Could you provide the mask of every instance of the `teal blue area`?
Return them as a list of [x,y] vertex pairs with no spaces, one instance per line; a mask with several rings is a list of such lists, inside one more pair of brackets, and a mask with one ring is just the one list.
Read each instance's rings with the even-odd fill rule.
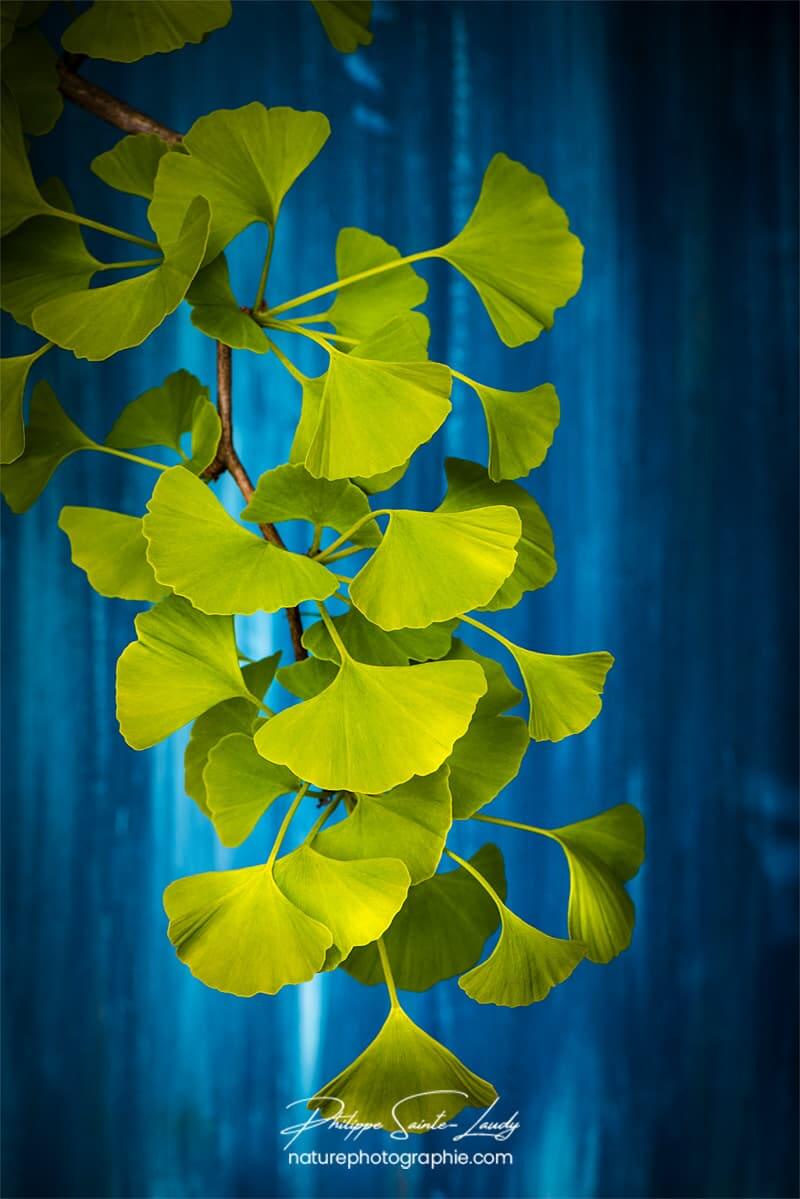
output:
[[[583,737],[533,748],[497,814],[556,826],[625,800],[641,805],[648,822],[649,861],[633,887],[639,916],[633,948],[609,967],[584,966],[544,1004],[528,1010],[477,1008],[452,984],[411,1000],[410,1012],[499,1088],[501,1117],[520,1111],[510,1166],[311,1168],[290,1165],[279,1131],[298,1117],[286,1105],[312,1092],[361,1049],[382,1021],[385,998],[338,973],[272,999],[239,1000],[204,989],[174,957],[160,904],[161,889],[179,874],[262,859],[280,812],[240,851],[224,851],[182,788],[182,735],[144,755],[126,749],[114,719],[113,662],[130,637],[134,605],[97,598],[74,567],[56,521],[61,505],[87,503],[140,513],[153,478],[144,469],[78,454],[26,517],[3,516],[4,1195],[180,1199],[265,1196],[650,1197],[789,1196],[796,1188],[796,705],[797,319],[796,6],[785,4],[381,3],[379,4],[373,46],[350,60],[335,55],[308,4],[237,3],[231,27],[182,53],[126,66],[86,64],[86,75],[180,129],[208,110],[258,100],[326,111],[334,135],[285,207],[268,295],[276,301],[330,280],[338,227],[361,224],[408,251],[447,240],[468,215],[489,157],[501,149],[544,175],[587,247],[585,285],[548,336],[514,353],[500,346],[474,294],[441,263],[430,266],[433,354],[498,387],[556,383],[564,415],[548,463],[528,482],[555,529],[560,570],[553,584],[497,623],[521,642],[559,653],[606,647],[617,655],[602,716]],[[96,366],[53,352],[38,365],[74,418],[100,437],[126,401],[182,365],[213,382],[213,348],[180,313],[139,350]],[[115,141],[115,131],[69,106],[55,134],[34,146],[38,177],[59,173],[87,214],[144,232],[142,202],[107,191],[85,168]],[[299,397],[274,360],[234,355],[237,444],[254,476],[286,457]],[[512,906],[548,932],[564,932],[567,876],[557,847],[493,829],[506,855]],[[445,454],[482,458],[486,443],[476,399],[458,389],[454,418],[395,492],[398,503],[430,507],[440,498]],[[233,282],[244,304],[256,290],[264,231],[253,230],[232,255]],[[250,653],[288,645],[281,621],[247,635]],[[455,835],[455,851],[468,854],[485,838],[471,825]],[[8,332],[4,353],[22,352],[34,339]],[[379,1138],[357,1148],[423,1149]],[[317,1150],[343,1147],[333,1133],[312,1143]],[[220,491],[237,510],[229,480]]]

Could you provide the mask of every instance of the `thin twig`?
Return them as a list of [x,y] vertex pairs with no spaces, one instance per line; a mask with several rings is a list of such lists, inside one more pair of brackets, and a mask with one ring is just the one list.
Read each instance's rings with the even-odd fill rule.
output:
[[154,134],[170,144],[180,143],[182,135],[79,76],[77,70],[81,60],[78,56],[66,55],[58,62],[59,88],[65,97],[119,129],[131,134],[144,133]]

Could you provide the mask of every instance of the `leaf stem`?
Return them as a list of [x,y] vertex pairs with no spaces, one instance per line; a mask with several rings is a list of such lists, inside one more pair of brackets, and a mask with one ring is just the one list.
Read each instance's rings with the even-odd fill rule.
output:
[[337,340],[336,335],[329,335],[321,331],[303,328],[298,326],[293,326],[287,322],[281,322],[273,321],[264,315],[253,312],[253,318],[264,327],[279,332],[299,335],[313,342],[323,348],[331,357],[336,351],[330,340]]
[[337,552],[326,558],[326,565],[356,553],[362,552],[371,547],[359,545],[353,545]]
[[102,232],[109,235],[156,251],[160,250],[159,244],[104,224],[61,209],[52,210],[62,219]]
[[509,650],[513,650],[512,643],[497,631],[477,620],[467,615],[461,615],[462,621],[469,624],[493,638]]
[[111,447],[94,443],[91,448],[98,452],[107,454],[149,467],[158,471],[163,471],[169,468],[166,465],[135,454]]
[[485,878],[467,861],[449,849],[445,848],[444,852],[451,859],[473,876],[490,896],[501,913],[504,905],[494,890]]
[[324,562],[330,560],[330,555],[352,538],[352,535],[371,520],[383,515],[391,515],[391,510],[385,509],[371,511],[371,512],[361,518],[345,532],[336,539],[324,550],[315,557],[318,562]]
[[95,270],[102,271],[141,268],[160,265],[164,259],[152,258],[145,259],[101,264]]
[[538,827],[497,817],[475,814],[470,819],[476,820],[514,829],[528,832],[547,837],[552,839],[552,833],[548,830],[542,829]]
[[307,835],[304,843],[311,844],[323,826],[336,809],[341,801],[341,795],[337,795],[327,804]]
[[312,330],[301,327],[299,321],[283,321],[281,322],[270,322],[269,327],[280,331],[308,337],[317,334],[327,342],[334,342],[353,347],[359,345],[359,339],[319,330]]
[[264,298],[274,245],[275,237],[275,230],[268,226],[268,242],[261,274],[255,300],[253,304],[253,311],[258,310],[261,306]]
[[376,942],[387,988],[389,992],[391,1007],[399,1009],[400,1005],[395,984],[388,957],[382,937],[379,937]]
[[324,625],[340,655],[341,662],[350,657],[338,632],[323,602],[318,601],[317,605]]
[[278,360],[287,372],[302,386],[308,382],[308,377],[303,374],[285,354],[276,343],[268,337],[268,343]]
[[308,555],[312,557],[319,551],[320,543],[323,530],[323,525],[320,523],[315,523],[312,542],[309,548]]
[[267,870],[272,870],[278,853],[292,819],[308,788],[309,784],[307,782],[302,785],[288,809],[280,826],[265,866]]
[[268,316],[273,317],[289,309],[296,307],[374,276],[407,264],[438,256],[440,251],[436,249],[416,253],[398,258],[350,276],[335,281],[329,284],[283,302],[269,311]]

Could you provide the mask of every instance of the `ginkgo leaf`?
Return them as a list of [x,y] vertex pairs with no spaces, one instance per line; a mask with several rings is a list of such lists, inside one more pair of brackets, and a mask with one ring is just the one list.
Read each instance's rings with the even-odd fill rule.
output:
[[0,359],[0,463],[10,464],[20,457],[25,447],[25,432],[23,412],[23,405],[25,389],[30,370],[34,363],[51,347],[46,343],[28,355]]
[[122,409],[104,443],[115,449],[137,449],[161,446],[171,449],[185,459],[181,444],[184,434],[191,433],[191,457],[182,464],[196,475],[204,470],[214,458],[219,440],[221,428],[219,417],[209,398],[209,391],[194,375],[185,370],[179,370],[168,376],[164,383],[141,394]]
[[371,44],[374,35],[368,29],[372,6],[371,0],[311,0],[328,37],[334,48],[343,53],[352,53],[360,46],[366,46]]
[[338,586],[336,578],[325,567],[303,555],[284,550],[247,531],[228,514],[206,484],[179,465],[161,473],[148,504],[143,527],[148,544],[148,557],[157,579],[207,614],[251,614],[259,610],[273,612],[309,599],[323,600],[333,594]]
[[268,353],[269,347],[263,330],[247,313],[243,312],[231,290],[227,264],[225,256],[221,254],[198,273],[187,294],[187,300],[192,307],[191,321],[196,328],[215,340],[236,349],[246,349],[258,354]]
[[559,399],[554,388],[549,382],[526,391],[517,392],[488,387],[470,380],[469,385],[476,393],[484,409],[489,441],[489,475],[492,480],[498,481],[523,477],[542,464],[552,443],[560,417]]
[[551,197],[543,179],[500,152],[493,157],[485,174],[477,204],[462,231],[435,255],[444,258],[474,285],[503,343],[512,347],[534,340],[545,329],[551,329],[555,311],[575,295],[581,285],[583,248],[577,237],[570,233],[566,213]]
[[464,736],[456,743],[448,764],[450,768],[454,818],[466,819],[493,800],[518,773],[530,742],[525,721],[518,717],[492,716],[476,716]]
[[333,350],[321,395],[318,420],[304,463],[312,475],[331,479],[378,474],[405,463],[420,445],[429,440],[445,420],[451,409],[449,397],[452,381],[449,369],[441,364],[428,362],[383,362]]
[[111,149],[95,157],[90,164],[91,171],[109,186],[117,190],[147,199],[152,198],[156,176],[162,157],[171,151],[171,147],[158,135],[142,133],[124,136]]
[[223,737],[210,749],[203,775],[208,810],[222,844],[228,847],[238,847],[250,834],[260,818],[277,798],[297,788],[298,780],[286,769],[267,762],[254,748],[252,737],[239,732],[234,732]]
[[[251,701],[239,697],[221,702],[200,715],[194,722],[184,755],[184,784],[186,792],[195,802],[203,813],[210,817],[203,775],[211,749],[227,735],[238,732],[251,735],[258,726],[259,719],[256,708]],[[248,664],[242,668],[243,678],[252,696],[260,701],[270,686],[281,655],[277,653]]]
[[[354,608],[344,615],[334,618],[333,623],[350,656],[361,662],[373,665],[408,665],[411,661],[420,662],[438,659],[447,655],[456,621],[451,621],[421,629],[404,629],[389,633],[372,624]],[[315,657],[338,663],[341,657],[324,623],[321,621],[307,627],[302,638],[303,644]]]
[[517,557],[516,546],[521,534],[521,522],[516,510],[507,506],[492,506],[454,513],[393,510],[381,544],[350,585],[350,599],[370,621],[385,629],[418,628],[449,619],[489,602],[514,568]]
[[302,700],[310,699],[318,695],[328,687],[336,677],[338,670],[334,663],[314,658],[308,658],[278,669],[276,677],[279,683],[291,694]]
[[3,52],[2,65],[3,79],[17,102],[23,132],[36,136],[45,134],[51,130],[63,111],[63,101],[58,88],[59,82],[55,54],[46,38],[36,29],[17,29],[10,46]]
[[641,813],[630,804],[624,803],[585,820],[546,833],[561,845],[567,858],[570,874],[570,893],[568,913],[569,936],[585,945],[587,959],[604,965],[627,948],[631,941],[635,918],[634,906],[622,885],[638,872],[645,855],[645,831]]
[[157,601],[167,594],[169,590],[157,582],[146,556],[146,542],[142,532],[142,519],[98,508],[65,506],[61,510],[57,524],[69,538],[73,563],[84,571],[92,588],[104,597],[143,601]]
[[485,657],[458,638],[454,638],[451,647],[446,656],[450,660],[467,660],[476,662],[482,667],[487,681],[488,689],[478,702],[475,713],[475,719],[500,715],[516,705],[522,698],[522,692],[511,683],[501,665],[493,659]]
[[[86,249],[80,227],[57,216],[40,216],[30,219],[3,240],[1,306],[20,323],[32,327],[33,310],[54,298],[87,289],[93,276],[103,265]],[[74,211],[67,189],[59,179],[51,178],[41,188],[42,195],[57,209],[68,212]]]
[[145,5],[139,0],[96,0],[89,9],[81,13],[63,34],[62,43],[65,49],[72,53],[115,62],[131,63],[151,54],[172,52],[189,43],[200,43],[209,32],[222,28],[229,22],[231,14],[230,0],[193,0],[188,4],[183,0],[149,0]]
[[354,946],[372,942],[384,932],[402,906],[409,888],[409,874],[402,862],[392,857],[339,860],[328,857],[308,845],[303,846],[279,859],[275,865],[275,879],[283,894],[301,910],[330,929],[334,945],[341,956],[346,956]]
[[477,1003],[511,1007],[526,1005],[544,1000],[553,988],[569,977],[585,955],[585,948],[578,942],[551,937],[522,920],[503,905],[499,904],[502,928],[497,944],[488,959],[459,979],[459,986]]
[[81,358],[96,361],[104,360],[121,351],[139,345],[178,307],[202,262],[207,240],[210,217],[208,201],[198,194],[191,202],[174,238],[162,242],[164,257],[161,263],[145,274],[103,287],[57,297],[36,309],[33,315],[33,325],[42,335]]
[[4,50],[13,37],[22,7],[22,0],[4,0],[0,5],[0,48]]
[[339,823],[325,827],[315,838],[314,847],[329,857],[347,859],[394,857],[400,859],[408,869],[412,884],[417,884],[433,875],[438,866],[452,821],[450,790],[448,784],[448,768],[444,766],[429,776],[414,778],[383,795],[357,795],[355,809]]
[[216,704],[237,696],[253,701],[240,670],[231,617],[208,616],[198,611],[185,599],[171,595],[134,619],[138,639],[124,649],[117,663],[117,714],[122,736],[132,749],[144,749],[152,746]]
[[390,489],[403,478],[410,464],[410,460],[389,471],[370,476],[353,476],[353,482],[365,491],[368,495],[377,494]]
[[516,547],[517,560],[513,571],[492,598],[483,605],[487,611],[514,607],[525,592],[546,586],[556,574],[553,537],[549,523],[536,502],[520,485],[510,482],[494,483],[489,477],[484,467],[464,459],[447,458],[445,465],[448,482],[448,493],[437,511],[444,512],[465,512],[479,505],[497,504],[514,508],[520,518],[522,531]]
[[[254,494],[240,515],[242,519],[258,523],[303,520],[312,524],[330,528],[341,534],[346,533],[358,522],[369,515],[370,506],[362,491],[347,480],[333,481],[312,476],[302,464],[285,464],[260,475]],[[380,543],[380,531],[375,521],[368,521],[352,535],[351,540],[366,547]]]
[[[496,905],[484,888],[467,869],[459,868],[438,874],[411,888],[406,902],[383,938],[395,983],[400,990],[421,991],[467,970],[481,957],[486,940],[498,927],[499,917]],[[342,966],[345,970],[367,986],[383,982],[383,972],[376,946],[370,945],[352,952]],[[505,878],[502,854],[496,846],[489,842],[470,859],[470,863],[501,897],[505,895]]]
[[570,655],[554,655],[535,652],[508,642],[508,647],[519,667],[529,699],[530,711],[528,724],[530,736],[537,741],[559,741],[567,736],[583,732],[598,715],[602,707],[601,697],[607,674],[614,662],[612,655],[606,652],[600,652]]
[[[427,299],[428,285],[409,264],[396,268],[344,287],[337,292],[335,300],[324,317],[332,324],[340,335],[361,340],[376,332],[399,315],[422,304]],[[345,279],[399,258],[399,251],[381,238],[358,228],[344,228],[339,232],[336,248],[337,279]]]
[[37,499],[60,464],[75,452],[92,449],[94,444],[71,420],[64,411],[49,384],[40,380],[33,390],[24,453],[9,465],[5,466],[0,476],[0,489],[12,511],[19,514],[27,510]]
[[325,144],[331,130],[327,118],[319,112],[302,112],[283,107],[268,109],[256,101],[238,109],[221,109],[196,120],[181,142],[186,154],[167,155],[161,160],[149,216],[154,228],[175,232],[189,199],[199,194],[206,196],[213,212],[205,262],[213,260],[235,236],[254,222],[263,222],[274,228],[283,198],[302,172],[309,166]]
[[0,236],[4,237],[31,217],[38,215],[52,215],[54,210],[41,194],[34,180],[28,157],[17,104],[7,85],[3,82],[0,109],[0,160],[3,164],[0,176]]
[[379,1126],[390,1132],[424,1133],[443,1120],[449,1121],[467,1106],[489,1108],[498,1096],[492,1085],[472,1072],[445,1047],[418,1027],[399,1006],[393,1004],[386,1020],[377,1036],[355,1061],[318,1091],[306,1106],[328,1118],[357,1120],[362,1123]]
[[167,886],[163,899],[169,922],[168,935],[179,956],[194,976],[213,989],[245,997],[260,993],[274,994],[284,986],[308,981],[322,966],[333,937],[327,927],[309,917],[286,898],[266,865],[208,873],[181,878]]
[[486,688],[485,676],[476,664],[467,662],[432,663],[409,667],[374,667],[345,658],[333,683],[320,694],[275,716],[256,735],[257,750],[269,760],[289,767],[297,775],[324,789],[380,794],[415,776],[433,773],[449,755],[456,740],[466,731],[477,701]]

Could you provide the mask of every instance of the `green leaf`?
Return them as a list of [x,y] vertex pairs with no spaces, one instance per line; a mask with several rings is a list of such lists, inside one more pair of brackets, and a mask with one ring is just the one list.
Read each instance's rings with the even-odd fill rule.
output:
[[511,683],[501,665],[493,659],[485,657],[458,638],[453,638],[451,650],[446,655],[448,660],[465,660],[477,662],[483,669],[487,681],[488,689],[478,702],[474,718],[482,718],[499,715],[516,705],[522,698],[522,692]]
[[515,509],[521,521],[522,533],[516,547],[517,560],[513,571],[495,594],[484,606],[487,611],[515,607],[524,593],[544,587],[551,581],[556,572],[552,531],[546,518],[536,502],[520,485],[510,482],[493,483],[482,466],[462,459],[448,458],[445,465],[448,482],[448,493],[437,511],[444,512],[461,512],[470,510],[479,505],[503,505]]
[[487,169],[477,204],[463,230],[449,243],[436,252],[469,280],[477,291],[503,343],[513,347],[534,340],[544,330],[552,328],[555,310],[574,296],[581,285],[583,248],[577,237],[570,233],[566,213],[551,197],[542,178],[500,152],[493,157]]
[[530,742],[525,721],[518,717],[492,716],[480,717],[476,716],[464,736],[456,744],[448,763],[450,768],[454,818],[466,819],[493,800],[518,773]]
[[308,658],[278,669],[276,677],[279,683],[291,694],[302,700],[310,699],[318,695],[332,683],[338,672],[337,667],[332,662],[319,660],[315,658]]
[[489,387],[469,380],[468,385],[475,391],[484,409],[489,441],[489,477],[495,481],[523,477],[543,462],[551,445],[560,417],[559,399],[552,384],[547,383],[523,392],[507,391]]
[[[334,618],[333,623],[350,656],[366,664],[393,666],[438,659],[446,655],[451,644],[452,630],[456,622],[452,621],[422,629],[405,629],[388,633],[367,621],[357,610],[353,609],[344,615]],[[338,663],[341,657],[324,623],[320,621],[307,627],[302,638],[303,644],[315,657]]]
[[20,457],[25,447],[25,433],[23,413],[24,394],[29,372],[34,363],[51,347],[46,343],[28,355],[0,359],[0,463],[10,464]]
[[63,48],[72,53],[115,62],[131,63],[149,55],[174,51],[189,43],[195,44],[203,41],[207,34],[224,26],[229,22],[231,14],[230,0],[192,0],[191,4],[182,0],[149,0],[145,5],[139,0],[95,0],[91,7],[80,15],[67,29],[62,38]]
[[383,492],[388,490],[396,484],[405,474],[410,464],[410,459],[408,461],[389,471],[370,476],[354,476],[353,481],[369,495]]
[[381,796],[358,795],[355,810],[339,823],[324,828],[315,838],[314,847],[329,857],[346,860],[391,857],[400,858],[409,872],[412,884],[417,884],[433,875],[438,866],[452,821],[448,770],[446,765],[433,774],[412,779]]
[[0,105],[0,183],[0,236],[5,236],[31,217],[38,215],[53,215],[53,210],[40,193],[32,174],[22,130],[20,116],[16,101],[5,83],[2,88],[2,101]]
[[[285,464],[260,475],[254,494],[240,515],[245,520],[260,523],[300,520],[332,529],[341,534],[347,533],[358,521],[369,515],[370,506],[362,491],[347,480],[333,481],[315,478],[300,464]],[[372,546],[380,542],[380,533],[376,523],[370,520],[352,535],[351,540],[361,545]]]
[[11,43],[3,53],[2,62],[3,79],[17,102],[23,132],[34,136],[43,135],[51,130],[60,116],[63,108],[63,101],[58,88],[59,81],[56,66],[56,56],[46,38],[36,29],[18,29]]
[[5,49],[13,37],[22,6],[22,0],[0,0],[0,48]]
[[152,746],[219,702],[239,696],[252,699],[240,670],[231,617],[208,616],[194,609],[185,599],[172,595],[162,600],[153,608],[137,616],[134,621],[138,639],[124,649],[117,663],[117,714],[122,736],[132,749],[144,749]]
[[260,818],[277,798],[297,788],[299,782],[287,769],[270,764],[257,753],[251,736],[238,732],[234,732],[218,740],[210,749],[203,775],[208,810],[222,844],[228,847],[238,847],[250,834]]
[[401,861],[388,857],[363,859],[356,861],[331,859],[306,844],[275,862],[275,879],[281,890],[295,906],[330,929],[337,957],[347,955],[353,947],[373,941],[385,931],[404,902],[409,886],[409,874]]
[[[251,701],[236,698],[221,702],[200,715],[194,722],[184,756],[184,782],[186,793],[191,797],[206,816],[211,816],[207,803],[206,789],[203,775],[211,749],[227,735],[238,732],[252,735],[259,722],[257,710]],[[279,652],[244,666],[241,672],[249,691],[256,699],[261,700],[271,684],[280,656]]]
[[449,400],[452,380],[448,367],[432,362],[383,362],[333,350],[321,395],[318,420],[304,463],[312,475],[331,479],[379,474],[405,463],[420,445],[429,440],[444,422],[452,407]]
[[331,686],[313,698],[279,713],[256,734],[256,747],[266,759],[289,767],[294,773],[324,789],[380,794],[417,775],[426,775],[437,769],[449,755],[456,740],[466,731],[477,701],[486,688],[485,678],[476,664],[466,662],[434,663],[408,667],[374,667],[346,658]]
[[161,162],[149,214],[153,227],[175,232],[181,215],[192,196],[204,195],[211,205],[212,219],[205,262],[210,262],[243,230],[255,222],[263,222],[274,228],[284,196],[321,150],[331,130],[324,114],[279,107],[268,109],[256,101],[238,109],[221,109],[197,120],[182,141],[187,154],[167,155]]
[[[361,340],[376,332],[399,315],[425,302],[429,286],[409,264],[394,269],[342,288],[325,316],[340,335]],[[357,228],[345,228],[339,232],[336,249],[337,278],[342,279],[354,276],[399,258],[399,251],[381,238]]]
[[561,845],[567,858],[570,874],[570,891],[568,925],[570,937],[586,945],[586,956],[590,961],[605,964],[627,948],[631,941],[635,918],[634,906],[622,885],[637,873],[645,857],[645,831],[641,814],[630,804],[623,803],[586,820],[551,831],[547,834]]
[[473,1073],[445,1047],[418,1027],[399,1006],[393,1005],[378,1035],[354,1062],[328,1083],[306,1105],[328,1118],[357,1120],[395,1132],[423,1133],[452,1119],[466,1106],[488,1108],[497,1100],[497,1094],[492,1085]]
[[3,468],[0,488],[11,510],[18,514],[25,511],[34,503],[46,486],[57,467],[75,452],[92,449],[94,444],[69,418],[59,403],[50,385],[40,380],[33,390],[24,454]]
[[[39,216],[27,221],[4,239],[2,266],[2,308],[11,313],[18,322],[32,328],[33,311],[51,299],[87,289],[94,273],[104,265],[86,250],[80,226],[55,216]],[[74,210],[69,194],[59,179],[51,178],[42,187],[42,195],[57,209],[69,212]]]
[[44,336],[64,348],[72,350],[76,357],[96,361],[104,360],[121,351],[141,344],[179,306],[202,262],[207,240],[210,217],[208,202],[199,194],[191,201],[176,237],[163,243],[164,261],[144,274],[107,286],[58,297],[37,308],[33,316],[34,327]]
[[111,149],[95,157],[90,164],[91,171],[109,186],[117,190],[147,199],[152,198],[157,173],[162,157],[173,150],[159,135],[142,133],[123,137]]
[[142,519],[98,508],[65,506],[61,509],[58,525],[70,540],[72,562],[84,571],[91,586],[102,596],[140,601],[157,601],[167,594],[168,590],[156,581],[151,567],[146,558],[146,542],[142,532]]
[[528,724],[530,736],[537,741],[559,741],[568,736],[584,731],[598,715],[602,707],[601,698],[607,674],[615,660],[607,651],[573,655],[554,655],[535,652],[508,642],[508,646],[521,672],[530,703],[530,711]]
[[371,0],[311,0],[332,46],[342,53],[352,53],[360,46],[366,46],[371,44],[374,35],[368,29],[372,6]]
[[199,272],[192,284],[186,297],[192,308],[191,318],[193,325],[208,336],[236,349],[246,349],[258,354],[268,353],[269,346],[262,328],[239,306],[231,289],[227,264],[225,256],[221,254]]
[[380,545],[350,585],[350,599],[370,621],[387,630],[426,627],[434,622],[447,620],[489,602],[513,570],[517,559],[516,545],[521,536],[521,522],[516,510],[505,505],[452,513],[393,510]]
[[305,556],[281,549],[244,529],[225,510],[205,483],[179,465],[162,472],[147,506],[148,513],[142,525],[148,544],[148,555],[157,579],[205,613],[218,615],[251,614],[259,610],[273,612],[309,599],[323,600],[337,591],[337,579],[323,566]]
[[[421,991],[467,970],[480,958],[486,940],[495,930],[499,922],[498,910],[482,885],[462,866],[454,870],[437,874],[411,889],[405,904],[384,937],[384,943],[397,987],[402,990]],[[345,970],[367,986],[383,982],[383,974],[376,946],[371,945],[353,952],[343,964]],[[502,854],[496,846],[490,843],[481,848],[469,861],[500,896],[505,896],[505,878]]]
[[284,896],[267,865],[261,865],[242,869],[201,874],[180,879],[169,885],[164,892],[164,907],[170,922],[167,933],[179,956],[194,976],[211,988],[248,998],[257,993],[274,994],[284,986],[309,981],[321,968],[333,938],[327,928],[301,911]]
[[183,463],[189,471],[198,474],[206,468],[215,456],[221,430],[219,417],[209,398],[209,391],[194,375],[184,369],[168,375],[164,383],[141,394],[123,409],[105,440],[105,444],[116,449],[136,449],[162,446],[171,449],[185,459],[180,441],[186,433],[191,433],[191,459]]

